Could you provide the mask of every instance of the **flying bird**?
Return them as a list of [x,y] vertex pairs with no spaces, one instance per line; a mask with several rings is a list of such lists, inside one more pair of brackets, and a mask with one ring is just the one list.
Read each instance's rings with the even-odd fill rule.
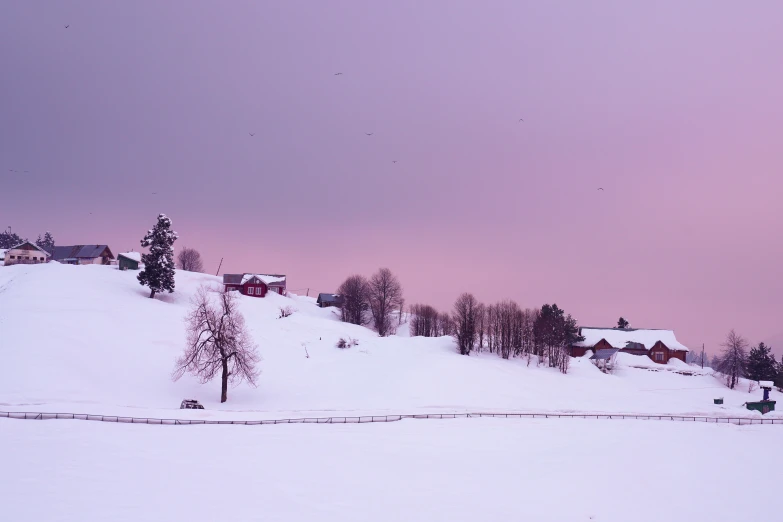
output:
[[344,74],[342,72],[338,72],[333,75],[337,76],[342,75]]
[[65,25],[66,30],[68,27],[69,29],[69,24],[67,25]]
[[365,132],[365,133],[367,136],[371,136],[375,133],[369,133]]
[[256,133],[249,133],[249,134],[252,138],[255,134]]
[[392,160],[395,165],[397,162],[397,160]]
[[524,121],[521,117],[518,121],[519,122],[523,122]]
[[604,189],[600,187],[596,190],[604,191]]

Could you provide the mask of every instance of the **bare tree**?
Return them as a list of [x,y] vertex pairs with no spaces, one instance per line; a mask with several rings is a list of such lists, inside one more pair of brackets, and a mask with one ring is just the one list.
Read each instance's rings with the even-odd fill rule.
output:
[[472,294],[466,293],[462,293],[457,299],[455,303],[453,312],[454,332],[453,334],[457,342],[460,354],[468,356],[473,349],[476,341],[477,333],[477,316],[480,304]]
[[172,378],[176,381],[186,373],[196,376],[202,384],[211,381],[219,372],[221,376],[221,403],[226,402],[228,383],[238,384],[245,380],[255,387],[259,372],[257,368],[260,358],[245,325],[244,318],[238,309],[237,293],[226,292],[201,286],[192,300],[192,308],[186,319],[187,343],[183,354],[177,359]]
[[724,349],[718,360],[715,369],[726,377],[726,383],[730,389],[734,389],[740,378],[745,375],[747,367],[747,351],[748,341],[732,329],[727,336],[726,341],[721,345]]
[[193,248],[183,247],[177,255],[177,259],[180,269],[193,272],[203,272],[203,263],[199,252]]
[[365,277],[358,275],[351,275],[340,286],[337,291],[337,294],[343,297],[343,303],[341,307],[341,321],[359,325],[363,325],[367,324],[368,297],[369,288],[369,284]]
[[382,338],[393,333],[393,312],[399,308],[403,298],[402,287],[398,280],[388,268],[382,268],[371,277],[369,282],[368,301],[375,329]]

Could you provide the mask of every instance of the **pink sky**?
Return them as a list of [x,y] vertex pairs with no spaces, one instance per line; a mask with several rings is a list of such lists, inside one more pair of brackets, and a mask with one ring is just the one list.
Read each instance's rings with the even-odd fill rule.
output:
[[59,243],[108,243],[115,252],[135,248],[160,211],[170,215],[184,245],[200,249],[212,273],[224,256],[223,270],[288,273],[290,288],[332,292],[345,276],[388,266],[401,277],[408,302],[427,302],[446,310],[462,290],[488,301],[512,298],[525,307],[555,302],[585,325],[613,325],[621,314],[637,327],[673,328],[683,344],[715,350],[731,327],[752,340],[782,339],[783,117],[783,4],[775,0],[742,3],[733,1],[593,2],[355,1],[351,2],[149,1],[130,2],[0,2],[0,224],[30,237],[51,229]]

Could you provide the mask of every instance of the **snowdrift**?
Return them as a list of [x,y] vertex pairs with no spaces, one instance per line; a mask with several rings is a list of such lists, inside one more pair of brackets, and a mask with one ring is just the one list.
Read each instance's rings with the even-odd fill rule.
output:
[[[136,272],[101,266],[76,266],[52,264],[0,268],[0,350],[4,363],[0,372],[0,411],[52,411],[143,416],[202,416],[234,418],[254,418],[351,413],[413,413],[424,411],[559,411],[750,415],[741,404],[761,397],[744,389],[728,390],[712,375],[685,376],[669,371],[654,372],[621,364],[613,375],[602,374],[585,358],[574,359],[569,375],[527,363],[527,359],[504,361],[493,355],[459,356],[451,338],[379,337],[367,328],[341,323],[333,310],[317,308],[314,298],[269,295],[264,298],[241,297],[241,308],[263,359],[258,388],[243,385],[229,389],[229,403],[219,404],[219,382],[202,385],[188,375],[175,383],[171,379],[174,361],[184,346],[184,319],[191,298],[201,284],[220,285],[218,277],[178,271],[175,293],[148,299],[148,291],[137,283]],[[182,398],[198,399],[207,409],[202,411],[177,409]],[[357,339],[359,345],[345,350],[334,347],[340,337]],[[290,306],[297,310],[292,316],[278,320],[280,306]],[[714,397],[726,397],[723,407],[712,405]]]

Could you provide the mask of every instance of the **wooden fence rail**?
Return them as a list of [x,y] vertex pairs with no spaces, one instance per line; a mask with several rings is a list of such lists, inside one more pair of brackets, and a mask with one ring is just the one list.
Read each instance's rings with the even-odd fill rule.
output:
[[120,423],[161,425],[214,425],[218,424],[239,425],[296,424],[333,424],[387,422],[393,422],[405,419],[444,419],[467,418],[496,418],[541,419],[566,418],[609,420],[662,420],[686,422],[696,422],[743,425],[783,425],[783,418],[717,417],[677,415],[619,414],[539,413],[486,413],[482,412],[470,413],[436,414],[415,414],[313,417],[252,420],[222,420],[170,419],[100,415],[90,414],[26,412],[0,412],[0,418],[31,420],[81,420]]

